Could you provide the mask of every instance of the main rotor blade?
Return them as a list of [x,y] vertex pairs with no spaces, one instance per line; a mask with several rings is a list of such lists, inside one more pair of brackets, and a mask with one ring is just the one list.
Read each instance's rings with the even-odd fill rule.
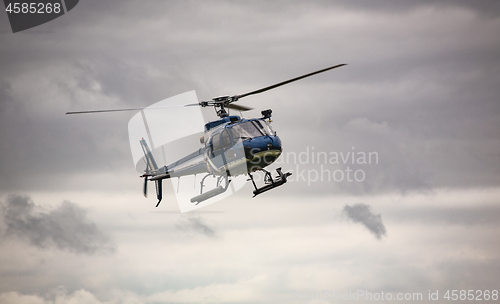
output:
[[327,68],[314,72],[301,76],[272,85],[261,89],[244,94],[235,96],[239,99],[250,95],[261,93],[278,87],[298,80],[317,74],[336,68],[346,65],[347,64],[341,64]]
[[248,111],[254,109],[252,108],[240,105],[234,104],[229,104],[228,103],[227,108],[229,108],[241,111]]
[[169,106],[149,107],[137,108],[119,109],[99,110],[82,111],[78,111],[68,112],[65,114],[80,114],[97,113],[112,112],[133,111],[137,111],[147,109],[152,109],[171,108],[182,107],[195,106],[199,106],[199,104],[187,104],[185,105],[175,105]]

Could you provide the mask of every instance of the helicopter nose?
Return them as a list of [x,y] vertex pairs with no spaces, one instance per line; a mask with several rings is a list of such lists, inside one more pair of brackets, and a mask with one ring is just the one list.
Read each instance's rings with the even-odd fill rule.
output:
[[276,136],[260,136],[252,139],[244,142],[245,156],[247,160],[247,168],[248,172],[254,172],[263,168],[271,164],[280,156],[282,151],[280,139]]
[[279,137],[277,136],[268,136],[268,137],[270,141],[267,145],[267,149],[270,150],[277,150],[281,151],[282,149],[281,145],[281,141]]
[[276,136],[261,136],[263,137],[258,137],[244,143],[245,155],[248,159],[252,158],[258,153],[266,151],[277,151],[281,152],[282,148],[281,147],[281,140]]

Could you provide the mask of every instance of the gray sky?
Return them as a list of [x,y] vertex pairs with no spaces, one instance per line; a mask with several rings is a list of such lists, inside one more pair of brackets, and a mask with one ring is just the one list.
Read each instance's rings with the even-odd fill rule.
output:
[[[358,290],[400,293],[439,291],[441,296],[448,289],[498,289],[499,258],[500,108],[500,5],[494,1],[237,1],[88,1],[81,1],[70,13],[38,27],[12,35],[5,12],[0,14],[0,256],[0,303],[20,303],[62,301],[113,303],[219,302],[224,303],[328,303],[328,295]],[[284,156],[276,166],[295,173],[289,183],[252,200],[250,184],[227,199],[193,213],[179,214],[170,185],[160,208],[154,208],[155,198],[142,198],[142,184],[132,162],[126,124],[135,113],[65,116],[66,111],[147,106],[168,97],[196,89],[199,99],[244,93],[342,62],[349,65],[239,101],[256,109],[244,115],[259,117],[261,109],[273,109],[273,126],[283,142]],[[328,155],[328,162],[292,161],[307,151],[311,157],[322,151]],[[333,180],[332,173],[354,171],[363,181]],[[357,160],[370,152],[378,157],[366,163]],[[343,209],[363,206],[349,217]],[[211,109],[203,112],[207,119],[215,119]],[[323,292],[326,298],[313,295]]]

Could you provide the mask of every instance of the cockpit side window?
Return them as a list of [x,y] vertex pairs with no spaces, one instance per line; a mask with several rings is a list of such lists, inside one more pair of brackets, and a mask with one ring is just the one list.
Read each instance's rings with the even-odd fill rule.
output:
[[224,130],[222,133],[222,143],[225,149],[231,148],[232,144],[231,140],[228,130]]
[[213,151],[216,151],[221,150],[222,146],[221,147],[220,134],[215,134],[212,139]]

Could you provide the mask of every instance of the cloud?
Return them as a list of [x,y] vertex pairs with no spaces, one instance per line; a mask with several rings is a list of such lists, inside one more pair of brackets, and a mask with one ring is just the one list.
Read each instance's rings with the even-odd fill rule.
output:
[[176,223],[176,228],[179,230],[186,231],[190,231],[204,235],[208,237],[215,237],[216,235],[216,231],[206,224],[200,218],[194,217],[192,217],[187,219],[188,220],[177,224]]
[[94,222],[90,222],[87,218],[87,211],[75,204],[65,200],[61,205],[54,209],[47,211],[45,210],[38,212],[34,203],[28,196],[14,195],[9,195],[4,202],[0,202],[0,218],[4,224],[4,235],[8,237],[15,237],[27,241],[32,245],[41,248],[55,248],[81,254],[108,253],[114,251],[114,246],[110,241],[108,237],[101,232]]
[[30,304],[34,303],[38,304],[53,303],[72,303],[76,304],[83,303],[105,303],[98,300],[95,295],[86,290],[82,289],[76,291],[72,293],[68,293],[62,286],[50,292],[52,293],[45,297],[35,294],[24,294],[17,292],[5,292],[0,294],[0,303],[7,303]]
[[[115,3],[98,1],[79,6],[72,14],[49,23],[35,30],[54,30],[51,34],[28,35],[2,35],[2,68],[0,72],[0,137],[7,139],[0,142],[0,184],[1,192],[69,189],[97,189],[103,183],[82,182],[82,175],[107,174],[106,179],[130,182],[129,173],[121,174],[117,170],[132,169],[125,125],[133,113],[65,117],[64,111],[147,106],[164,98],[195,89],[201,99],[227,94],[244,93],[337,63],[350,63],[347,67],[312,77],[241,101],[257,109],[246,117],[260,116],[258,111],[272,106],[276,117],[274,125],[288,151],[301,152],[308,146],[325,151],[377,151],[381,162],[366,169],[365,183],[315,183],[317,193],[375,193],[423,191],[434,188],[493,187],[499,184],[498,150],[499,88],[495,82],[500,44],[497,38],[498,18],[483,18],[481,11],[497,15],[499,6],[491,1],[417,1],[404,3],[388,1],[341,1],[298,2],[292,5],[216,2],[202,6],[187,2],[153,1],[149,5],[158,9],[138,12],[134,1]],[[296,195],[309,195],[311,189],[306,182],[289,188]],[[217,18],[221,14],[237,16],[240,22],[228,27]],[[106,186],[120,191],[124,187],[118,183]],[[316,107],[303,107],[312,100]],[[211,108],[205,112],[214,116]]]
[[379,239],[386,234],[386,230],[384,225],[382,222],[381,214],[373,214],[369,205],[361,203],[359,203],[352,206],[345,205],[343,211],[350,219],[357,223],[361,223],[363,225],[372,233]]

